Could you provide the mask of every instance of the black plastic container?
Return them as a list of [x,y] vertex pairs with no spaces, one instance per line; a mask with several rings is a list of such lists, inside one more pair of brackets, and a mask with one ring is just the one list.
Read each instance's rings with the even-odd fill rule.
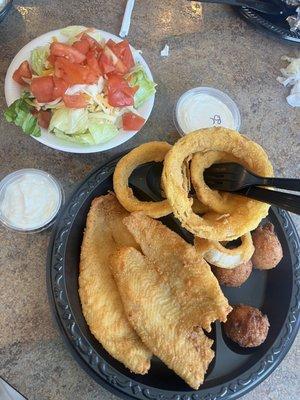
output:
[[[82,313],[78,291],[78,272],[80,249],[87,215],[92,199],[107,192],[112,189],[112,176],[117,158],[90,174],[75,192],[67,204],[54,230],[49,247],[47,271],[47,283],[50,303],[61,333],[71,352],[82,367],[101,385],[123,399],[160,400],[223,400],[236,399],[250,391],[267,377],[280,363],[288,351],[299,329],[300,268],[299,255],[299,238],[295,228],[287,212],[275,209],[270,210],[269,219],[274,225],[283,248],[284,258],[274,270],[266,271],[254,270],[247,282],[239,288],[223,288],[230,304],[243,303],[257,307],[267,314],[270,322],[270,329],[267,339],[261,346],[251,349],[243,349],[231,342],[224,334],[220,324],[216,323],[210,335],[214,340],[215,358],[212,362],[206,375],[205,381],[198,391],[192,390],[185,382],[169,369],[157,358],[153,358],[151,368],[147,376],[135,375],[108,354],[90,332]],[[159,180],[158,168],[152,168],[151,163],[137,169],[131,177],[132,184],[143,194],[157,200],[157,193],[153,192],[149,183]],[[180,227],[174,218],[169,216],[162,221],[189,241],[190,235]]]
[[[255,10],[244,7],[236,7],[238,11],[246,21],[267,32],[272,35],[276,36],[281,39],[296,43],[300,43],[300,31],[292,32],[288,23],[286,20],[286,16],[278,14],[279,15],[272,15],[264,13],[261,13]],[[296,14],[296,11],[293,13]]]

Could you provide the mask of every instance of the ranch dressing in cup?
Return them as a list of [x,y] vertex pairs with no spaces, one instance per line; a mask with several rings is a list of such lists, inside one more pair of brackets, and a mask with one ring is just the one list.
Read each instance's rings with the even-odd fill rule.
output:
[[53,222],[63,202],[63,194],[61,186],[54,177],[43,171],[35,169],[23,169],[8,175],[0,182],[0,222],[7,227],[22,232],[35,232],[43,230],[50,226]]
[[217,89],[206,87],[198,87],[185,92],[179,99],[174,110],[174,122],[178,131],[182,135],[202,128],[223,126],[224,127],[239,130],[241,122],[241,118],[238,108],[231,98],[226,94]]

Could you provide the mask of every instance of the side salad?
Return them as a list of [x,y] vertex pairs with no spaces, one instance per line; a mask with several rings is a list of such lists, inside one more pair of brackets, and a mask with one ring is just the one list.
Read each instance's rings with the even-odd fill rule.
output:
[[6,109],[5,116],[8,122],[12,122],[21,127],[24,133],[37,137],[41,135],[41,127],[47,129],[56,136],[65,140],[82,144],[94,145],[109,141],[118,134],[120,129],[131,131],[137,131],[142,127],[145,121],[138,113],[137,109],[155,93],[155,83],[150,80],[141,65],[135,63],[128,41],[124,40],[118,43],[112,40],[104,41],[97,30],[80,26],[71,26],[60,30],[61,34],[67,39],[65,43],[60,42],[54,37],[50,44],[34,49],[31,53],[30,60],[23,61],[13,75],[13,79],[24,89],[20,97]]

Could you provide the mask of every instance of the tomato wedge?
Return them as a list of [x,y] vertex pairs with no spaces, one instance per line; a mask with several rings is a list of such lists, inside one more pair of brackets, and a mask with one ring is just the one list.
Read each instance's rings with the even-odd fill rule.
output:
[[64,102],[67,108],[84,108],[87,106],[88,102],[87,96],[85,94],[81,93],[77,94],[71,95],[66,95],[66,93],[63,97]]
[[57,57],[50,54],[47,59],[47,60],[53,67],[55,64],[55,60],[56,62]]
[[91,71],[89,67],[78,64],[71,63],[69,60],[59,57],[55,63],[55,76],[61,78],[70,85],[79,84],[88,84],[97,82],[97,76]]
[[134,99],[133,97],[135,89],[129,86],[127,81],[122,77],[118,75],[109,76],[107,83],[108,102],[111,106],[116,107],[120,107],[129,106],[134,104]]
[[113,65],[117,73],[123,75],[128,72],[128,70],[126,66],[123,63],[116,55],[114,51],[108,46],[106,45],[104,48],[104,53],[109,61],[111,65]]
[[100,67],[103,74],[107,74],[111,73],[115,71],[115,67],[112,62],[110,58],[103,52],[100,57],[98,62]]
[[51,111],[46,111],[42,110],[38,112],[37,116],[38,124],[43,128],[48,129],[52,115]]
[[129,43],[127,40],[123,40],[115,45],[114,51],[118,58],[120,59],[127,69],[127,72],[136,65],[131,51]]
[[72,44],[72,48],[73,47],[81,53],[85,55],[90,49],[90,46],[88,41],[84,39],[80,39],[82,40],[77,41]]
[[44,76],[40,77],[37,77],[32,79],[30,86],[30,89],[32,93],[38,102],[43,103],[45,103],[50,102],[54,100],[54,84],[53,77],[51,76]]
[[132,112],[127,112],[122,115],[122,125],[124,130],[135,131],[139,130],[144,125],[145,121],[146,120],[142,117]]
[[21,85],[25,85],[27,83],[22,79],[25,78],[31,79],[32,75],[32,73],[28,61],[23,61],[18,68],[13,74],[12,78],[18,83]]
[[102,47],[101,46],[96,40],[86,33],[83,33],[81,37],[81,40],[86,40],[89,44],[89,48],[92,50],[102,51]]
[[96,53],[90,50],[86,55],[87,63],[87,64],[92,72],[99,77],[100,76],[102,75],[102,72],[98,62],[97,55]]
[[126,40],[120,41],[122,42],[116,43],[111,39],[106,43],[106,47],[108,47],[114,54],[116,58],[117,56],[118,61],[113,63],[114,64],[119,73],[123,74],[128,73],[130,69],[134,67],[135,65],[134,59],[130,48],[129,42]]
[[69,45],[62,43],[57,42],[53,42],[50,46],[50,54],[53,56],[66,58],[68,60],[73,63],[79,64],[83,62],[86,58],[84,54],[83,54],[75,48],[70,45]]
[[115,42],[111,39],[110,39],[104,44],[107,46],[112,50],[114,50],[115,45],[116,47],[116,42]]
[[58,78],[54,76],[53,77],[54,84],[53,95],[54,99],[56,99],[63,96],[69,86],[62,78]]

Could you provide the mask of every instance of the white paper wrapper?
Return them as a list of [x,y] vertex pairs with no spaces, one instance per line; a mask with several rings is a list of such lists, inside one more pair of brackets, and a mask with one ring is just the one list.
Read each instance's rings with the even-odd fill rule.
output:
[[290,31],[295,32],[300,31],[300,7],[297,7],[296,12],[296,14],[288,17],[287,16],[286,20],[290,26]]
[[277,81],[286,87],[291,85],[292,87],[290,94],[286,99],[289,105],[293,107],[300,107],[300,58],[293,58],[285,56],[282,59],[289,62],[289,64],[287,67],[280,70],[283,76],[281,77],[277,77]]
[[286,99],[288,103],[288,104],[292,106],[293,107],[300,107],[300,80],[292,87],[291,92],[289,96],[288,95]]
[[135,2],[135,0],[128,0],[126,6],[122,23],[121,28],[119,34],[119,36],[123,38],[127,36],[129,31],[131,21],[131,17]]
[[168,44],[166,44],[163,49],[162,49],[160,53],[161,57],[168,57],[169,55],[169,51],[170,49]]

